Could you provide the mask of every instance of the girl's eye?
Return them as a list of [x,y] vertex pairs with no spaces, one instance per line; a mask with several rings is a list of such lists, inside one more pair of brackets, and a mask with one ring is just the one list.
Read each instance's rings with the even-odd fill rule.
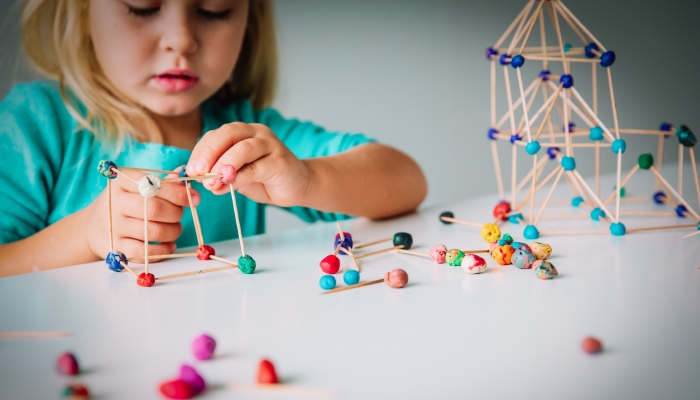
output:
[[160,7],[143,8],[139,8],[131,6],[128,6],[128,10],[129,14],[132,14],[138,17],[148,17],[153,15],[159,11]]
[[226,10],[217,12],[205,10],[203,9],[198,9],[197,11],[199,15],[200,15],[206,19],[215,20],[223,20],[227,19],[230,15],[231,13],[231,9]]

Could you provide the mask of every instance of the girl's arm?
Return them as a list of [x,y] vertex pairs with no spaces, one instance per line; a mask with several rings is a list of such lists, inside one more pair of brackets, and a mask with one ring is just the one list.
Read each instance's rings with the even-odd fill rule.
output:
[[[365,144],[337,155],[299,160],[266,125],[235,122],[207,133],[197,144],[187,166],[187,173],[191,175],[210,172],[218,173],[224,165],[230,164],[238,171],[232,185],[244,195],[257,202],[277,205],[282,207],[303,206],[325,211],[374,218],[383,218],[414,210],[426,196],[427,184],[421,169],[410,157],[390,147],[378,144]],[[226,193],[229,188],[216,178],[204,182],[206,188],[218,194]]]

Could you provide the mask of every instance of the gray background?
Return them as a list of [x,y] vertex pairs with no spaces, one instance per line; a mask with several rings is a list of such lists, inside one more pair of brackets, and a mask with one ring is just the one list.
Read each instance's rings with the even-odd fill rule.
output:
[[[496,186],[489,146],[485,133],[489,126],[489,65],[483,55],[484,49],[494,43],[525,4],[525,0],[475,1],[350,1],[295,0],[275,2],[281,61],[281,88],[275,105],[287,116],[311,120],[328,128],[365,133],[410,154],[421,164],[429,180],[430,193],[423,207],[495,192]],[[656,129],[661,121],[688,125],[698,131],[700,124],[697,95],[700,91],[698,74],[700,35],[696,27],[700,3],[690,0],[657,2],[588,0],[571,0],[564,3],[607,48],[616,51],[617,61],[612,70],[621,127]],[[18,55],[18,2],[0,0],[0,98],[17,82],[31,77]],[[641,152],[656,152],[656,139],[651,137],[629,137],[623,168],[631,167]],[[268,232],[302,224],[293,217],[270,208]],[[612,126],[605,86],[600,85],[600,116],[607,125]],[[592,166],[586,166],[585,160],[592,160],[592,152],[578,152],[578,168],[584,176],[592,174]],[[590,73],[588,69],[576,79],[576,86],[585,97],[590,91]],[[677,142],[672,138],[666,140],[665,163],[677,159]],[[526,83],[538,70],[531,62],[523,68]],[[605,152],[604,171],[613,172],[613,157]],[[580,46],[578,37],[565,30],[565,41]],[[522,151],[521,177],[531,163]],[[508,154],[508,144],[500,145],[502,158]],[[672,172],[665,174],[673,184],[676,180]],[[553,32],[548,32],[548,41],[554,41]],[[503,89],[501,68],[499,89]],[[499,114],[506,110],[502,103]]]

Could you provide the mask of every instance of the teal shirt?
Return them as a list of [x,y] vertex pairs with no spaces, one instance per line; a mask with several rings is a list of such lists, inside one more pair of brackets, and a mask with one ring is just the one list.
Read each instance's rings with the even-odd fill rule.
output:
[[[129,138],[119,154],[115,154],[114,146],[83,129],[77,130],[77,123],[67,110],[60,95],[57,83],[52,81],[39,81],[16,85],[0,104],[0,243],[9,243],[28,237],[65,217],[87,207],[106,188],[107,180],[96,171],[100,159],[110,159],[119,166],[172,170],[188,162],[192,151],[154,143],[141,143]],[[224,105],[214,100],[209,100],[201,105],[204,133],[231,122],[258,123],[268,126],[299,159],[326,156],[336,154],[372,140],[363,135],[331,132],[311,123],[284,118],[274,109],[254,110],[248,101]],[[197,182],[193,186],[201,195],[201,205],[197,208],[205,242],[210,243],[238,237],[230,195],[216,196]],[[236,193],[243,236],[265,233],[265,205],[254,202]],[[308,222],[320,220],[327,221],[348,218],[343,215],[323,212],[303,207],[292,207],[286,209]],[[182,221],[182,235],[176,242],[179,247],[197,245],[196,237],[190,211],[186,208]]]

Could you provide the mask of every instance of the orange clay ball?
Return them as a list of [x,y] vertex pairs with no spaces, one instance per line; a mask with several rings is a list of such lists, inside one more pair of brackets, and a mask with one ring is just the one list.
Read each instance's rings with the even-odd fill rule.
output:
[[504,245],[502,246],[496,246],[493,250],[491,254],[492,258],[498,263],[502,265],[506,265],[511,264],[511,258],[515,250],[512,246],[508,245]]
[[589,354],[593,354],[598,353],[602,351],[602,343],[597,339],[592,337],[589,337],[585,338],[582,344],[582,348],[585,353]]

